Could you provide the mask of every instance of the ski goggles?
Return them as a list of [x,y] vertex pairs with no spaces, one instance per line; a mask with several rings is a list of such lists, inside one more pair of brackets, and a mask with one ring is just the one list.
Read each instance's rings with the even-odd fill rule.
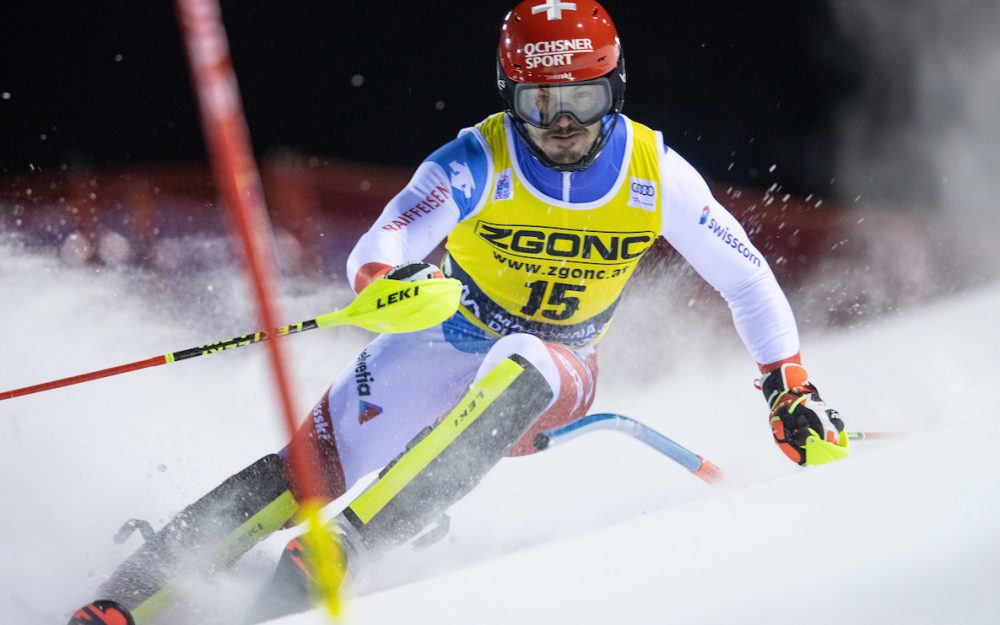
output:
[[514,113],[524,122],[540,128],[549,128],[563,115],[569,116],[582,127],[595,123],[612,110],[613,98],[611,86],[606,76],[597,79],[577,84],[539,85],[517,84],[514,93]]

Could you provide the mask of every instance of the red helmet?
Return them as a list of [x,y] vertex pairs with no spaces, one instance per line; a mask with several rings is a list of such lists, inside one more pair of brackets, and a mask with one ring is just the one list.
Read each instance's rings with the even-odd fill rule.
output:
[[575,2],[562,2],[558,0],[524,0],[507,15],[502,26],[498,55],[501,70],[507,79],[522,83],[561,83],[585,81],[603,76],[615,70],[621,58],[621,48],[616,29],[605,9],[592,0],[579,0]]
[[[562,1],[558,0],[525,0],[517,5],[507,16],[502,24],[497,63],[497,84],[508,114],[515,120],[515,127],[534,155],[551,167],[563,170],[575,170],[587,167],[602,149],[623,107],[625,86],[624,60],[616,29],[605,9],[593,0]],[[560,117],[568,115],[581,125],[589,125],[609,114],[613,115],[594,147],[580,162],[569,165],[552,163],[528,138],[522,124],[549,127]]]

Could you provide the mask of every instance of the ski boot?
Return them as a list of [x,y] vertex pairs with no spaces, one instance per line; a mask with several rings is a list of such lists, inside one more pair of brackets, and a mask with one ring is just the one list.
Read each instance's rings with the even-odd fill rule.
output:
[[68,625],[136,625],[130,613],[121,605],[111,600],[97,600],[78,610],[72,616]]
[[137,530],[144,537],[144,544],[134,553],[101,585],[96,594],[102,598],[75,612],[69,625],[148,625],[172,603],[171,579],[195,573],[210,573],[227,568],[233,561],[258,542],[285,525],[297,512],[298,504],[290,492],[283,460],[278,455],[268,455],[252,464],[182,511],[157,533],[146,521],[134,519],[127,522],[116,535],[115,542],[122,544]]

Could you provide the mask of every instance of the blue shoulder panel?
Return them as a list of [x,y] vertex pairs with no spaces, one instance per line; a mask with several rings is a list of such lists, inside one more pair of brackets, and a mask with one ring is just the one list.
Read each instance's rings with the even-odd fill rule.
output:
[[477,206],[490,181],[487,180],[489,164],[485,149],[474,132],[464,132],[460,136],[441,147],[424,160],[438,164],[449,176],[453,192],[453,197],[460,210],[460,219],[465,219]]
[[468,353],[486,353],[496,342],[498,338],[475,326],[460,313],[457,313],[441,324],[445,339],[460,351]]
[[[618,120],[607,143],[592,165],[586,169],[571,173],[570,180],[569,201],[580,203],[592,202],[602,197],[613,187],[619,176],[627,143],[627,119],[623,115]],[[552,198],[561,199],[564,180],[561,172],[548,168],[530,153],[519,134],[515,134],[515,151],[521,171],[534,188]],[[609,125],[612,119],[610,115],[605,117],[604,123]]]

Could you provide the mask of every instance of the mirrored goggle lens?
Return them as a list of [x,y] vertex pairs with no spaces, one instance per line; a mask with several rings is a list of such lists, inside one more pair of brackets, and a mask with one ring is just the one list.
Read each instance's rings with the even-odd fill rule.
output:
[[561,115],[570,115],[578,123],[585,126],[594,123],[611,110],[612,106],[611,88],[606,79],[581,84],[536,86],[530,85],[516,85],[514,97],[515,111],[521,120],[538,127],[550,127]]

